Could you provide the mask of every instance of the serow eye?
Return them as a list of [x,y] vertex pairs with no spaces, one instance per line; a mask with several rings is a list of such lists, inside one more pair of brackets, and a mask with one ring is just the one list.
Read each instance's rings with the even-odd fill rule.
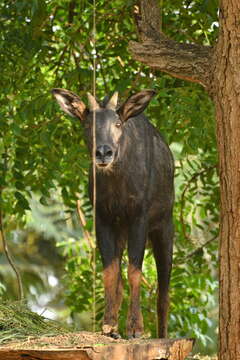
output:
[[121,127],[122,123],[121,125],[121,122],[117,122],[116,124],[116,128],[117,126],[118,128]]

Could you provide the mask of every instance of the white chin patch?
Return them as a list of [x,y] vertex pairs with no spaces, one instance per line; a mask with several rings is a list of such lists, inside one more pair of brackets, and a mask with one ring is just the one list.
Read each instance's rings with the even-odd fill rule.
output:
[[111,171],[112,167],[112,162],[106,165],[104,165],[98,164],[96,162],[96,167],[98,171],[101,171],[106,172]]

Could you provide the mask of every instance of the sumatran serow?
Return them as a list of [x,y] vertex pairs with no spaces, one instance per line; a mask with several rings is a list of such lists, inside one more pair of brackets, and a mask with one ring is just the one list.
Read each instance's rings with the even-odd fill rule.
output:
[[[143,113],[155,93],[152,89],[141,91],[129,97],[124,103],[118,106],[117,92],[107,101],[100,103],[89,93],[87,107],[77,95],[72,92],[64,89],[53,89],[52,93],[61,107],[67,114],[79,118],[83,126],[87,144],[91,155],[93,144],[93,111],[96,115],[96,151],[95,155],[96,167],[96,235],[103,265],[103,277],[105,292],[105,310],[102,330],[104,334],[114,337],[118,337],[118,313],[121,305],[123,289],[121,273],[121,259],[125,246],[127,246],[129,262],[128,269],[128,277],[130,288],[130,301],[127,320],[127,334],[129,338],[142,336],[144,330],[143,325],[143,319],[140,306],[140,294],[141,272],[147,238],[152,246],[157,269],[158,285],[157,313],[158,317],[158,337],[167,337],[167,318],[169,302],[168,290],[172,263],[173,233],[172,212],[174,197],[174,189],[173,185],[174,167],[173,158],[168,146],[158,132]],[[89,197],[93,200],[93,176],[90,170],[89,175]]]

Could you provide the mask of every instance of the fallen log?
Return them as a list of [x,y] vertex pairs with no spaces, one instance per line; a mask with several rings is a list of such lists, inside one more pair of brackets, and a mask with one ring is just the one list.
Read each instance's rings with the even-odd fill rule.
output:
[[20,360],[24,359],[33,360],[113,360],[184,360],[187,355],[191,352],[193,346],[194,340],[190,339],[142,339],[140,340],[132,340],[128,341],[124,340],[102,344],[82,344],[71,346],[49,348],[40,348],[41,344],[36,348],[31,348],[23,343],[22,347],[18,344],[17,349],[10,345],[0,347],[0,360]]

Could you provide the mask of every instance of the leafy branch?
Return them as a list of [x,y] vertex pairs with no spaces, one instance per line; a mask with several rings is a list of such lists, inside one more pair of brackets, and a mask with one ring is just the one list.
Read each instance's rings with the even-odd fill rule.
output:
[[191,258],[199,253],[211,243],[217,239],[218,239],[218,235],[214,235],[211,239],[208,240],[203,244],[192,251],[188,253],[179,260],[174,263],[174,266],[177,266],[185,263],[187,261],[185,260],[191,259]]
[[185,238],[186,239],[190,241],[191,241],[191,239],[186,230],[186,224],[184,220],[184,208],[186,200],[185,199],[186,194],[193,182],[198,178],[206,173],[207,173],[217,167],[217,165],[215,164],[211,166],[206,168],[199,172],[197,172],[189,179],[184,188],[181,195],[180,200],[181,207],[180,208],[180,216],[179,216],[182,227],[182,231]]

